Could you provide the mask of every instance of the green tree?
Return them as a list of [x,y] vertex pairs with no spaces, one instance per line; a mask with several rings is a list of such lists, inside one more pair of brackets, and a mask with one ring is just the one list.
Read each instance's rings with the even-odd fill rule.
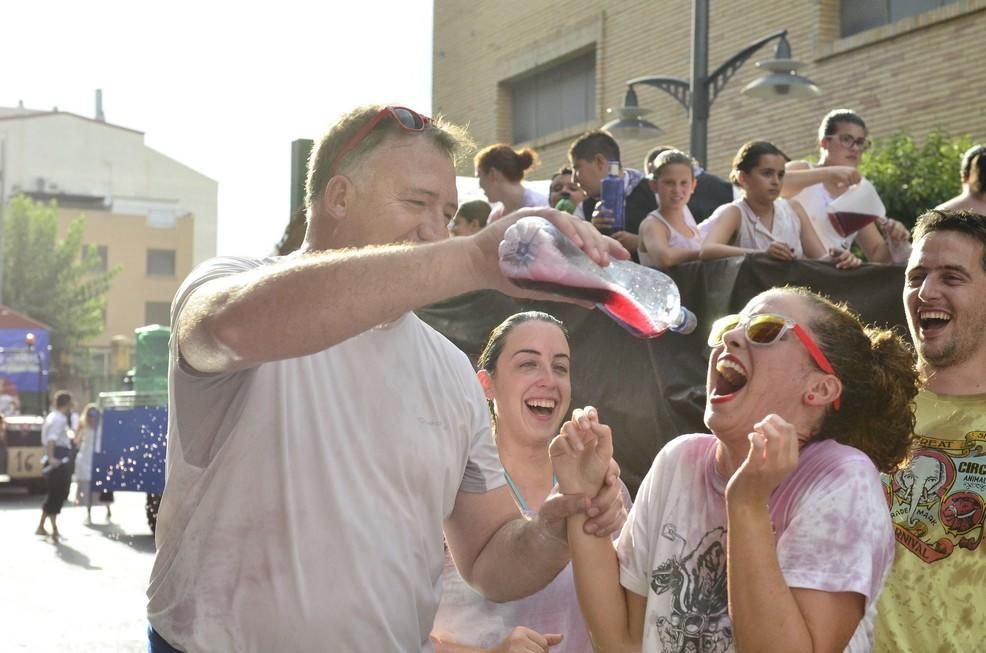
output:
[[862,160],[859,171],[874,184],[885,205],[888,216],[896,218],[911,228],[918,216],[960,192],[959,167],[962,155],[973,142],[970,136],[951,138],[948,133],[940,128],[934,128],[927,136],[922,144],[918,144],[910,135],[900,132],[886,139],[878,140]]
[[102,333],[106,293],[118,269],[103,272],[101,259],[93,248],[83,247],[84,218],[80,217],[71,224],[63,239],[57,240],[57,206],[54,201],[46,205],[18,195],[11,200],[4,213],[3,236],[3,303],[13,309],[51,326],[51,343],[55,359],[69,362],[78,344]]

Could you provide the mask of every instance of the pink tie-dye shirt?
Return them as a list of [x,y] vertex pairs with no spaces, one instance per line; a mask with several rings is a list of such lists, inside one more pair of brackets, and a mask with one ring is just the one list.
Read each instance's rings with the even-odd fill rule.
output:
[[[716,437],[702,434],[679,437],[661,449],[638,492],[635,504],[617,542],[623,587],[647,599],[642,651],[648,652],[694,651],[705,653],[733,651],[732,626],[727,612],[725,479],[717,472],[715,463]],[[802,449],[798,468],[773,492],[769,504],[780,568],[789,587],[864,594],[866,601],[865,614],[845,651],[871,650],[876,601],[894,557],[894,537],[878,472],[865,453],[828,439]],[[769,605],[764,605],[764,616],[769,619]]]

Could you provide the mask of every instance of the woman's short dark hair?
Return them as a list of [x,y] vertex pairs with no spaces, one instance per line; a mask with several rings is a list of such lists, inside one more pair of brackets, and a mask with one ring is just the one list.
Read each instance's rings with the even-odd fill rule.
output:
[[734,158],[732,164],[732,168],[730,172],[729,179],[733,184],[738,184],[739,178],[739,172],[744,172],[748,174],[754,170],[758,164],[761,156],[768,155],[779,155],[786,161],[790,161],[790,158],[782,151],[772,143],[765,141],[750,141],[741,146]]
[[514,328],[523,323],[534,321],[545,322],[557,326],[568,341],[568,333],[563,323],[555,317],[547,313],[539,311],[528,311],[511,315],[493,329],[483,350],[479,357],[477,364],[477,370],[484,370],[493,375],[498,360],[503,350],[507,337]]
[[524,148],[520,150],[515,150],[506,144],[494,144],[483,149],[473,158],[476,169],[486,174],[491,169],[496,169],[507,179],[512,182],[521,182],[527,170],[537,165],[538,159],[536,151],[530,148]]
[[820,124],[818,132],[819,142],[826,137],[835,134],[839,124],[844,123],[856,124],[862,128],[864,132],[868,131],[865,122],[859,114],[849,109],[842,108],[831,111],[824,116]]

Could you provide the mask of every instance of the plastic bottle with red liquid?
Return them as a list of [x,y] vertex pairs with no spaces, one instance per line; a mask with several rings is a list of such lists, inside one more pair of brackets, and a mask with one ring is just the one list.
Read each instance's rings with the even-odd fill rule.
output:
[[633,335],[643,338],[654,338],[669,330],[684,334],[693,332],[698,324],[694,314],[682,306],[677,286],[668,276],[654,269],[624,260],[611,260],[608,266],[599,266],[546,219],[535,216],[523,218],[507,229],[499,248],[500,270],[519,286],[592,302]]

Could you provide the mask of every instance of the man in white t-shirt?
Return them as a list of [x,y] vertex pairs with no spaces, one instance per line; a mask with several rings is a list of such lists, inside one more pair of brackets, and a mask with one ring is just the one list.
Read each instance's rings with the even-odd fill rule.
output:
[[47,496],[42,508],[42,513],[36,534],[46,536],[45,521],[50,521],[52,538],[57,541],[60,536],[57,524],[57,518],[68,496],[74,464],[74,450],[72,446],[75,436],[71,414],[73,403],[71,394],[65,391],[56,392],[53,408],[46,417],[42,429],[41,436],[42,444],[45,448],[46,461],[44,472],[46,478]]
[[467,237],[448,239],[446,225],[457,209],[454,162],[460,143],[459,129],[402,107],[359,108],[341,119],[313,149],[308,178],[309,224],[302,251],[279,259],[217,258],[201,265],[184,281],[173,303],[166,489],[157,522],[157,554],[148,591],[150,651],[427,651],[443,562],[443,533],[462,576],[488,598],[500,601],[526,596],[547,584],[568,561],[565,517],[586,509],[601,532],[615,529],[622,511],[615,481],[588,505],[585,497],[551,497],[533,520],[522,519],[506,485],[490,433],[487,405],[468,360],[450,342],[415,317],[414,308],[486,287],[528,297],[500,275],[496,251],[506,228],[523,215],[545,215],[599,263],[628,253],[587,223],[550,209],[523,210]]

